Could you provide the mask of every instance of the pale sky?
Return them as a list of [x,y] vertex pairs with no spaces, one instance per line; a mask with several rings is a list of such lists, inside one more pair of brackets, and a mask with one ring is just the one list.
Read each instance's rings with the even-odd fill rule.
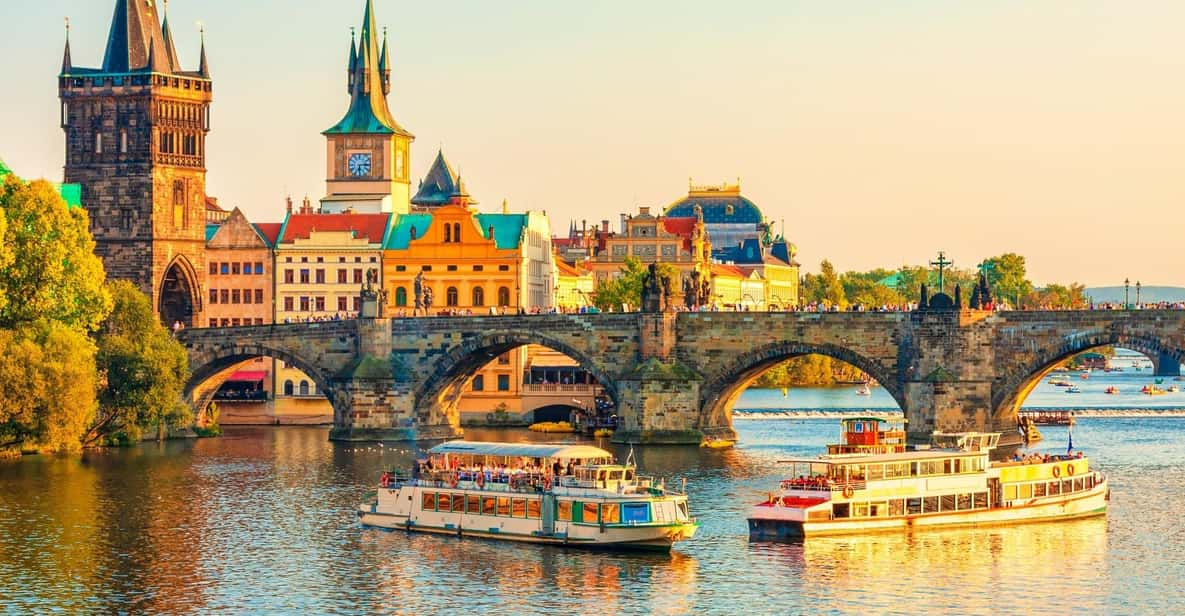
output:
[[[440,144],[485,210],[509,199],[512,209],[546,209],[557,232],[566,232],[570,219],[613,220],[641,205],[661,207],[685,194],[689,176],[702,184],[742,178],[743,192],[784,228],[809,271],[826,257],[842,270],[921,263],[942,249],[961,267],[1009,250],[1027,256],[1032,279],[1114,286],[1127,277],[1148,284],[1185,285],[1185,35],[1185,3],[1180,0],[886,0],[437,1],[376,0],[378,22],[390,27],[393,62],[392,112],[417,138],[412,151],[413,175],[422,177]],[[168,8],[184,65],[197,68],[199,19],[204,23],[216,97],[208,146],[208,192],[257,221],[281,221],[284,195],[319,197],[324,193],[324,131],[344,115],[349,28],[361,22],[363,0],[173,0]],[[0,156],[22,176],[60,179],[63,153],[55,79],[61,60],[64,15],[72,18],[72,57],[77,66],[100,66],[114,0],[0,0],[0,53],[6,71],[0,94]]]

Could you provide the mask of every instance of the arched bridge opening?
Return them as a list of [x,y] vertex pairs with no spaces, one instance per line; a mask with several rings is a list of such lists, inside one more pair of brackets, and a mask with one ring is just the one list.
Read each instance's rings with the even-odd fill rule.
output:
[[[333,384],[329,377],[312,362],[288,350],[263,345],[250,344],[220,347],[210,350],[190,351],[191,375],[183,390],[183,397],[193,409],[201,424],[208,420],[208,410],[213,401],[222,409],[241,403],[275,402],[282,397],[311,400],[327,400],[332,404],[334,400]],[[308,415],[316,419],[319,413],[293,413],[293,417]],[[287,378],[277,372],[272,371],[277,368],[290,372]],[[262,410],[252,412],[263,416]],[[273,405],[273,419],[277,415]]]

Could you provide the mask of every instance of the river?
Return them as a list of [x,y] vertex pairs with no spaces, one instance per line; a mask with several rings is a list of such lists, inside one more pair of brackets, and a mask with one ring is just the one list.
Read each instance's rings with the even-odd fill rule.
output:
[[[667,555],[599,553],[560,548],[387,532],[360,528],[352,510],[383,469],[409,464],[413,447],[330,443],[321,427],[232,427],[222,438],[170,442],[86,453],[80,457],[34,456],[0,462],[0,613],[139,613],[517,613],[793,614],[802,613],[1178,613],[1182,606],[1176,582],[1185,576],[1185,540],[1176,499],[1185,497],[1185,417],[1087,417],[1074,428],[1074,443],[1111,477],[1113,496],[1107,518],[985,529],[928,531],[867,537],[810,539],[798,544],[750,544],[744,514],[780,479],[779,458],[814,454],[836,437],[836,421],[811,419],[750,419],[736,422],[741,443],[732,451],[663,446],[637,449],[637,461],[645,472],[687,481],[693,512],[703,524],[699,534]],[[535,440],[556,437],[522,431],[469,430],[469,438]],[[1042,427],[1046,437],[1037,450],[1064,450],[1065,428]]]

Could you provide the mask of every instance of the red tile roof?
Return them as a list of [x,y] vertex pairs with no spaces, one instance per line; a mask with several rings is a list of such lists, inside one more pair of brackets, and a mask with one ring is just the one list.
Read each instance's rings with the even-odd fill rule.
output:
[[662,220],[666,232],[681,236],[683,239],[682,246],[683,250],[692,251],[691,237],[698,219],[694,217],[663,217]]
[[353,231],[358,238],[366,238],[369,243],[381,244],[384,240],[390,216],[389,214],[370,214],[343,213],[339,214],[291,214],[284,226],[283,236],[279,239],[279,243],[292,243],[297,239],[308,239],[312,231]]
[[255,223],[254,225],[258,231],[262,234],[270,246],[274,246],[283,227],[283,223]]
[[714,275],[719,275],[742,278],[747,278],[748,276],[743,270],[733,265],[713,263],[711,266],[711,273]]
[[563,260],[555,257],[555,263],[559,274],[565,276],[578,277],[584,275],[579,269]]

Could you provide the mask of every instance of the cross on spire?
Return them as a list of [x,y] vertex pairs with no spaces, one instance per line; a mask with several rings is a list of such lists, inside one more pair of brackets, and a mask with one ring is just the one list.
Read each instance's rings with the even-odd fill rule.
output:
[[944,275],[945,269],[953,264],[953,262],[945,258],[944,251],[939,251],[937,260],[929,262],[929,265],[934,266],[938,268],[938,275],[939,293],[944,292]]

